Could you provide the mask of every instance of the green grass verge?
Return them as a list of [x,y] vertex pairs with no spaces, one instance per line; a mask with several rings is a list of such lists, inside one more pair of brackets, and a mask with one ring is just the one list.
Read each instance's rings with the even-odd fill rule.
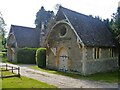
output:
[[[33,79],[22,76],[20,77],[22,78],[14,77],[8,78],[4,78],[2,81],[2,86],[3,90],[5,88],[57,88],[55,86],[44,83]],[[6,71],[2,73],[4,73],[4,75],[11,75],[11,72],[7,71]]]
[[[1,74],[3,76],[9,76],[7,75],[11,76],[9,75],[16,75],[8,71],[2,71]],[[1,70],[5,70],[5,68],[1,68]]]
[[38,66],[30,66],[30,68],[37,70],[38,70],[49,73],[62,75],[67,76],[74,78],[80,79],[91,80],[104,82],[113,83],[118,83],[118,71],[111,72],[99,73],[94,74],[86,76],[83,76],[79,74],[70,73],[66,73],[57,71],[50,70],[38,68]]

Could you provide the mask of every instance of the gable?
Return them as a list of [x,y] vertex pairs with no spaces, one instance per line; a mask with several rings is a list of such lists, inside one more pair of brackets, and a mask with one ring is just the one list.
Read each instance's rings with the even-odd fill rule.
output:
[[13,33],[11,33],[8,38],[7,42],[7,46],[14,47],[18,46],[17,45],[15,37]]
[[38,47],[39,43],[39,39],[38,41],[39,37],[39,35],[37,31],[36,29],[35,31],[35,28],[24,27],[22,26],[11,25],[10,33],[8,34],[13,33],[16,39],[16,40],[18,47],[22,47],[20,48],[25,47]]
[[[107,47],[114,47],[116,46],[116,42],[111,33],[108,29],[106,25],[101,21],[95,18],[90,17],[86,15],[84,15],[74,11],[61,7],[60,8],[58,12],[58,14],[61,12],[63,12],[60,14],[63,14],[69,21],[73,27],[74,29],[82,40],[85,45],[88,46],[92,46]],[[56,15],[58,16],[60,15]],[[63,19],[65,19],[64,17]]]
[[60,10],[57,12],[56,19],[56,21],[60,21],[66,19],[66,17],[65,17],[63,12]]

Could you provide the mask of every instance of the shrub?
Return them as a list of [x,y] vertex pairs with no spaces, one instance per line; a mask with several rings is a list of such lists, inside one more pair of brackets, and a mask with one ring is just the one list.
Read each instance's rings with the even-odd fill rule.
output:
[[3,58],[4,57],[8,56],[7,55],[7,49],[2,49]]
[[39,48],[36,52],[36,62],[38,66],[38,67],[43,68],[47,67],[46,66],[46,48]]
[[7,60],[7,56],[6,58],[7,54],[6,52],[0,52],[0,56],[2,60],[2,63],[5,63]]
[[19,48],[17,52],[17,63],[30,64],[35,64],[36,62],[35,56],[37,48]]
[[7,52],[7,49],[2,49],[2,52]]

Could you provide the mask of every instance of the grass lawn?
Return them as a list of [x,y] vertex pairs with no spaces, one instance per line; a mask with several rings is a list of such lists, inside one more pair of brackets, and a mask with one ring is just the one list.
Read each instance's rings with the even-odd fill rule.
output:
[[[57,88],[55,86],[46,84],[46,83],[41,82],[33,79],[22,76],[20,77],[22,78],[17,77],[5,78],[3,78],[2,82],[2,86],[3,90],[5,88]],[[2,73],[4,74],[2,75],[11,75],[12,73],[8,71],[6,71]]]
[[[44,69],[38,68],[38,66],[30,66],[30,68],[37,70],[43,71],[44,72],[48,72],[49,73],[62,75],[67,76],[74,78],[82,79],[89,80],[99,81],[111,83],[118,83],[118,71],[110,72],[102,73],[98,73],[86,76],[78,75],[80,74],[67,73],[56,71]],[[120,75],[120,72],[119,73]]]

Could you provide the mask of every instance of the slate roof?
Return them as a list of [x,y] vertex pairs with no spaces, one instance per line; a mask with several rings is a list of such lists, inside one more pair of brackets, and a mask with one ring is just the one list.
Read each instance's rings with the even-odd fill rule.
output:
[[12,33],[15,35],[16,43],[17,41],[17,46],[21,48],[26,47],[32,47],[30,48],[34,47],[38,47],[39,43],[39,35],[38,30],[37,30],[34,28],[27,27],[14,25],[11,25],[11,28],[9,34]]
[[[107,47],[114,47],[116,46],[116,42],[111,33],[105,24],[101,21],[96,18],[91,17],[77,12],[70,10],[61,6],[59,9],[57,16],[60,16],[58,15],[62,12],[62,14],[65,14],[68,19],[81,39],[82,39],[83,43],[87,46],[97,46],[101,47],[99,46],[104,47],[102,46]],[[64,19],[63,15],[59,15],[62,16],[63,18]]]

